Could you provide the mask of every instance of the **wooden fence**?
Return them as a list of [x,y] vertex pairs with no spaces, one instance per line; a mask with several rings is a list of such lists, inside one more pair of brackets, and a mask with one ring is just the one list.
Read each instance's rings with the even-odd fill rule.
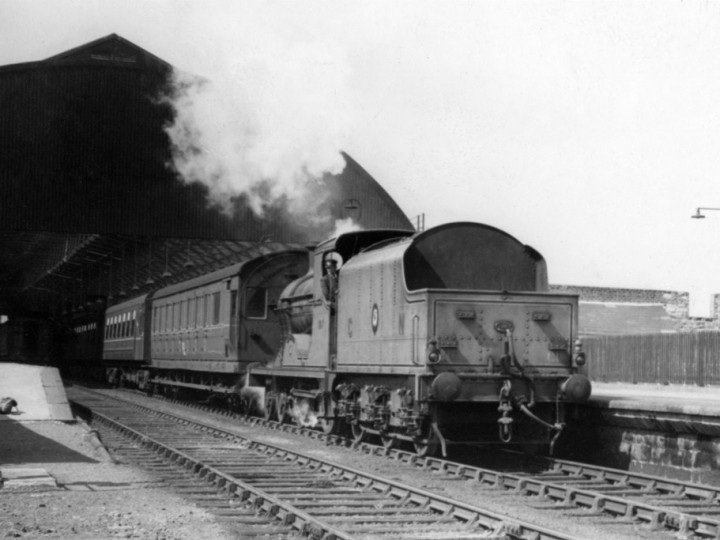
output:
[[588,359],[588,370],[591,380],[606,382],[681,384],[702,386],[709,385],[720,385],[720,332],[702,332],[696,333],[653,334],[622,336],[595,336],[582,338]]

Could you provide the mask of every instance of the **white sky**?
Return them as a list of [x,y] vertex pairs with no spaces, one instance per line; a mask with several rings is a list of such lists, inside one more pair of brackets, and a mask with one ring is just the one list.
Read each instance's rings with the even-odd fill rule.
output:
[[720,292],[720,212],[709,212],[706,220],[690,220],[696,206],[720,207],[720,2],[692,1],[449,1],[320,1],[44,0],[0,0],[0,65],[39,60],[114,32],[183,70],[216,79],[250,73],[248,65],[282,65],[282,70],[268,70],[268,74],[291,71],[279,85],[295,94],[292,108],[307,110],[294,121],[305,122],[316,109],[336,145],[349,153],[386,188],[410,218],[424,212],[428,226],[456,220],[480,221],[501,228],[545,254],[551,283],[690,291],[701,312],[709,305],[709,293]]

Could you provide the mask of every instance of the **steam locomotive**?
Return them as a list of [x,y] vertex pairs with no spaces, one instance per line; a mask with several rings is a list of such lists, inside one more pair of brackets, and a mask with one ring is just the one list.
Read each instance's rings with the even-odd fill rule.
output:
[[[358,442],[376,437],[388,449],[402,442],[412,445],[420,456],[446,451],[448,442],[469,441],[485,443],[553,444],[564,427],[566,404],[588,400],[592,385],[584,374],[586,358],[578,339],[578,296],[549,293],[546,265],[542,255],[501,230],[482,224],[463,222],[443,225],[421,232],[402,230],[363,230],[343,234],[317,245],[313,251],[289,250],[270,254],[112,306],[106,311],[103,356],[109,380],[174,395],[180,391],[203,392],[226,401],[231,408],[333,432],[348,431]],[[336,276],[326,274],[333,266],[340,267]]]

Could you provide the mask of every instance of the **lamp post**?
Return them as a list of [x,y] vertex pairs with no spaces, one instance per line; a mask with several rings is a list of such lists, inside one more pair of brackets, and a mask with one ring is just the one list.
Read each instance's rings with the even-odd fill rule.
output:
[[691,218],[696,219],[703,219],[707,217],[700,212],[703,211],[720,211],[720,208],[702,207],[698,207],[695,214],[691,216]]

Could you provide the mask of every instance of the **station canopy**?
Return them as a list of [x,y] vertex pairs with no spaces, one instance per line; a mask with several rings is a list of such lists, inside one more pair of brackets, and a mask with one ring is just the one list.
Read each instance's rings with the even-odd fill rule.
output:
[[167,165],[173,153],[165,128],[175,115],[172,106],[156,97],[167,92],[175,67],[118,35],[113,34],[42,60],[0,67],[0,254],[0,314],[31,314],[56,318],[79,309],[100,309],[129,297],[277,250],[313,245],[330,236],[337,220],[351,218],[360,227],[407,229],[413,225],[384,189],[350,156],[342,152],[346,165],[342,173],[320,177],[313,185],[323,193],[322,211],[329,218],[321,223],[289,214],[286,201],[279,201],[257,217],[242,195],[233,200],[230,211],[209,204],[206,186],[183,183]]

